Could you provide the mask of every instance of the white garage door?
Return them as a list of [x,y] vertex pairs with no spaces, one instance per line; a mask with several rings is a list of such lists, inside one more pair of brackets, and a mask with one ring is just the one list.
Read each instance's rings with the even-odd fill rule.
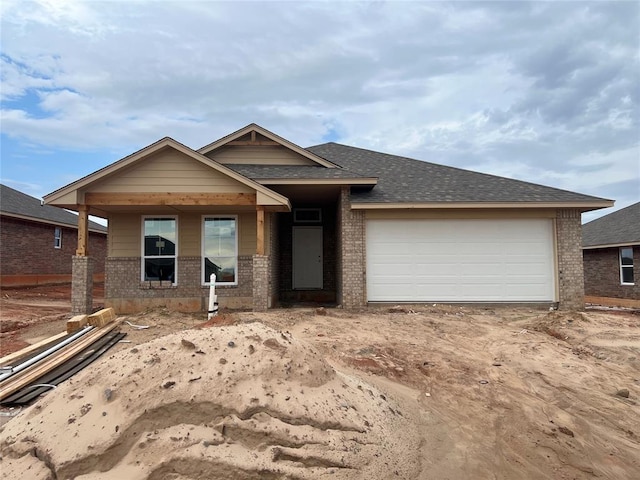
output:
[[550,219],[502,220],[367,220],[366,234],[367,278],[367,295],[369,301],[430,301],[471,302],[524,302],[555,301],[553,226]]

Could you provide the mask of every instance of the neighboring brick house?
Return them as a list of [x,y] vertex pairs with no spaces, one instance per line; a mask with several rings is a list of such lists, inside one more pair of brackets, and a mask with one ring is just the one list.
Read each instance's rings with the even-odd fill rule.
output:
[[[25,286],[58,283],[70,283],[72,279],[72,259],[75,254],[78,241],[78,215],[53,206],[42,204],[41,200],[30,196],[4,185],[0,185],[0,286]],[[107,250],[107,228],[97,223],[89,222],[89,250],[95,261],[95,280],[102,281],[104,277],[104,262]]]
[[585,294],[590,303],[613,303],[606,298],[624,299],[640,301],[640,202],[609,214],[583,225],[583,251],[585,286]]
[[[210,275],[216,274],[216,293],[221,307],[263,310],[273,306],[311,302],[355,308],[376,302],[432,302],[541,303],[571,309],[584,307],[581,243],[581,212],[612,206],[610,200],[333,143],[303,149],[253,123],[196,151],[167,137],[44,197],[46,203],[79,212],[81,229],[89,213],[109,219],[109,250],[106,262],[105,304],[122,314],[160,305],[179,310],[206,311]],[[82,253],[85,247],[80,242],[74,261],[73,309],[79,313],[90,306],[92,257]]]

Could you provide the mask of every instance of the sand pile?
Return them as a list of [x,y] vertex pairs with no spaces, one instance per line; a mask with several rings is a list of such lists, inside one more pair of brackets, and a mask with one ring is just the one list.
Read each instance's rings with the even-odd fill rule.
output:
[[385,394],[358,379],[335,371],[315,349],[289,335],[256,323],[237,326],[183,331],[114,354],[80,373],[8,423],[2,432],[2,458],[0,468],[3,478],[58,479],[301,479],[322,477],[379,479],[396,478],[415,478],[419,470],[418,441],[414,420]]

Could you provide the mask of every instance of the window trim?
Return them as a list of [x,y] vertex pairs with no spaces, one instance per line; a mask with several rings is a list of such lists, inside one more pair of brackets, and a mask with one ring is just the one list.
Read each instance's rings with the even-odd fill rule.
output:
[[[633,246],[625,246],[623,247],[619,247],[619,263],[620,285],[635,285],[634,270],[634,255]],[[622,263],[622,251],[627,249],[631,251],[631,258],[632,262],[630,265]],[[624,282],[623,269],[630,269],[632,274],[632,282]]]
[[220,282],[216,279],[215,286],[239,286],[239,241],[240,233],[239,218],[237,214],[206,214],[201,216],[201,268],[200,273],[201,285],[208,287],[212,284],[208,279],[206,281],[204,277],[206,270],[205,261],[206,257],[205,252],[205,221],[208,219],[233,219],[235,222],[235,259],[236,261],[235,282]]
[[[152,282],[163,282],[160,280],[149,280],[145,279],[145,258],[173,258],[175,263],[174,272],[174,279],[171,285],[175,286],[178,282],[178,257],[179,231],[178,216],[172,215],[143,215],[141,219],[141,262],[140,281],[145,283]],[[145,221],[148,219],[171,219],[175,221],[175,232],[176,236],[175,243],[175,255],[166,255],[147,257],[145,254]]]
[[57,226],[55,227],[54,228],[54,248],[57,249],[61,249],[62,247],[62,227]]

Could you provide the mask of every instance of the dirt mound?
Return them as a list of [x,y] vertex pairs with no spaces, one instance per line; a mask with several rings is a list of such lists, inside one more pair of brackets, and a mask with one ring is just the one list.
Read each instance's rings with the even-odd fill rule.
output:
[[332,478],[415,478],[420,462],[415,420],[378,389],[333,369],[315,349],[287,334],[256,323],[237,326],[183,331],[115,354],[71,379],[4,426],[0,469],[6,478],[22,478],[27,468],[31,478],[152,479],[180,478],[205,479],[305,479],[330,474]]

